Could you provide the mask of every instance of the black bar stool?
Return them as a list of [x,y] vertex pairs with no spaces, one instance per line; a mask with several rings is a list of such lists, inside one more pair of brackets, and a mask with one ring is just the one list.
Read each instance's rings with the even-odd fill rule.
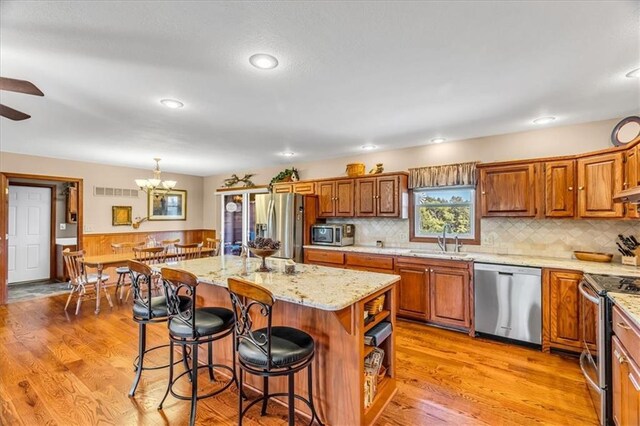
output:
[[[295,399],[303,401],[311,411],[312,415],[310,425],[316,420],[319,425],[323,425],[316,412],[313,400],[312,363],[315,352],[315,343],[312,337],[304,331],[289,327],[279,326],[272,326],[272,307],[275,302],[271,291],[243,279],[228,278],[228,286],[234,310],[235,328],[235,342],[241,371],[239,375],[239,389],[242,389],[244,371],[263,377],[263,396],[253,401],[243,409],[243,398],[239,396],[239,425],[241,425],[244,414],[255,404],[262,402],[262,415],[267,414],[267,405],[269,398],[280,396],[288,396],[289,425],[295,425]],[[308,369],[308,400],[294,393],[294,374],[304,368]],[[288,393],[270,393],[268,378],[278,376],[288,376]],[[251,311],[253,307],[257,314],[267,318],[267,327],[252,331]]]
[[[159,411],[169,393],[178,399],[191,401],[190,425],[194,425],[198,400],[214,396],[224,391],[233,383],[237,383],[235,371],[235,345],[232,344],[233,350],[233,367],[213,363],[213,342],[224,338],[234,332],[234,316],[231,310],[219,307],[208,307],[196,308],[196,291],[198,284],[198,280],[196,276],[186,271],[168,268],[161,268],[161,276],[169,311],[169,319],[168,324],[170,344],[169,381],[166,392],[158,407]],[[220,388],[204,395],[198,395],[198,371],[202,368],[207,368],[209,372],[209,377],[211,381],[215,380],[214,368],[229,370],[231,379]],[[174,348],[176,344],[184,348],[191,347],[192,367],[174,378],[173,365]],[[175,383],[187,373],[191,380],[191,396],[177,394],[173,389]],[[208,361],[206,365],[198,365],[198,345],[208,343]],[[182,309],[182,297],[186,296],[190,302],[188,310]]]
[[[165,296],[160,296],[152,297],[151,294],[153,283],[153,272],[149,266],[137,261],[128,261],[127,271],[130,271],[130,277],[132,285],[134,297],[133,312],[133,320],[139,325],[138,346],[138,355],[134,361],[134,371],[136,371],[135,379],[129,392],[130,397],[134,396],[142,374],[142,370],[155,370],[169,367],[169,364],[147,367],[144,366],[144,359],[145,355],[152,351],[170,346],[169,344],[161,345],[146,349],[146,325],[150,323],[155,323],[168,322],[169,315]],[[182,310],[188,310],[191,305],[191,301],[189,298],[182,296],[179,301]],[[188,366],[187,358],[188,354],[183,352],[183,362]],[[146,286],[146,292],[142,289]]]

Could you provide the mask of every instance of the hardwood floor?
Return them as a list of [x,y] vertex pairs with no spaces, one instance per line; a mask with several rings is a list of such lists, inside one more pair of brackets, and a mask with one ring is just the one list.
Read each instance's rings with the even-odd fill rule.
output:
[[[137,352],[137,328],[130,318],[130,305],[105,308],[98,316],[94,316],[91,301],[84,302],[79,317],[63,313],[65,295],[14,303],[0,307],[0,425],[88,425],[99,424],[126,425],[187,424],[190,403],[169,397],[162,412],[155,409],[164,392],[167,376],[166,370],[145,371],[135,399],[128,399],[127,394],[133,378],[132,362]],[[399,391],[378,421],[379,425],[460,424],[549,424],[596,425],[597,420],[576,360],[542,353],[534,350],[471,338],[466,335],[399,321],[397,331]],[[199,424],[237,424],[235,386],[232,390],[199,402],[197,419]],[[259,408],[254,407],[245,419],[245,425],[286,425],[286,410],[271,403],[268,417],[260,417]],[[149,340],[156,345],[166,339],[166,326],[161,324],[148,327]],[[168,355],[164,352],[154,357],[160,361]]]

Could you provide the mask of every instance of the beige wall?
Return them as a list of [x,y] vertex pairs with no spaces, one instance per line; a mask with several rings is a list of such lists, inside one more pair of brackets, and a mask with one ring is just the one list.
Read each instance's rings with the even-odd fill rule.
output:
[[[610,135],[613,128],[621,119],[613,119],[576,125],[542,129],[533,131],[485,137],[453,142],[448,142],[383,152],[365,153],[354,156],[304,163],[295,161],[288,165],[247,171],[239,170],[235,172],[239,175],[246,173],[255,173],[253,180],[256,184],[266,184],[282,169],[294,166],[298,168],[301,179],[313,179],[345,175],[345,165],[352,162],[364,162],[368,170],[378,163],[383,163],[386,171],[404,171],[408,168],[471,161],[489,162],[575,154],[603,149],[611,146]],[[214,195],[215,191],[229,175],[218,175],[205,178],[204,182],[205,206],[216,206],[212,211],[207,209],[204,215],[205,227],[219,227],[218,213],[220,208]]]
[[[10,153],[0,151],[0,171],[7,172],[82,178],[84,182],[84,229],[86,234],[97,233],[128,232],[134,229],[128,225],[115,227],[111,225],[111,208],[115,205],[132,205],[134,218],[147,216],[146,194],[140,193],[139,198],[98,196],[93,195],[94,186],[136,189],[134,179],[152,177],[151,166],[147,170],[41,157]],[[149,231],[195,229],[203,228],[203,177],[167,173],[163,172],[163,178],[177,180],[177,188],[187,190],[187,221],[180,221],[146,222],[141,225],[138,231]]]

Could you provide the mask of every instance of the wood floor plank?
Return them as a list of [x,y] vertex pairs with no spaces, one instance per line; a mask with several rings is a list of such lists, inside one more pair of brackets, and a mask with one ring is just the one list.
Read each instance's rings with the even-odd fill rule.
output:
[[[92,302],[84,303],[79,316],[62,311],[66,299],[64,295],[9,304],[0,309],[0,425],[93,425],[98,424],[131,425],[182,425],[188,422],[189,402],[168,398],[161,412],[156,408],[166,388],[167,370],[145,371],[135,398],[128,398],[127,393],[134,376],[132,363],[137,353],[138,328],[131,318],[131,305],[116,302],[112,310],[105,302],[100,315],[94,315]],[[464,334],[429,327],[399,320],[396,331],[398,392],[376,425],[520,425],[524,424],[547,425],[567,424],[596,425],[597,419],[576,359],[542,353],[536,350],[480,339],[473,339]],[[197,424],[237,424],[237,388],[233,387],[215,397],[198,402]],[[287,423],[286,409],[270,403],[269,415],[261,418],[259,406],[250,411],[243,424],[250,426],[283,425]],[[166,324],[153,324],[148,327],[148,341],[151,346],[167,343]],[[164,349],[148,357],[150,362],[159,364],[168,357],[168,350]],[[201,382],[208,389],[220,384],[208,384],[205,370]],[[189,384],[185,382],[177,387],[186,394]]]

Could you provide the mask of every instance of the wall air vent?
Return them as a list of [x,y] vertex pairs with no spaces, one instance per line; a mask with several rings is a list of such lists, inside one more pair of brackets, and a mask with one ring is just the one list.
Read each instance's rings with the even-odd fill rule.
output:
[[139,189],[116,188],[102,187],[94,186],[94,190],[93,192],[94,196],[122,197],[129,198],[138,198],[139,194]]

